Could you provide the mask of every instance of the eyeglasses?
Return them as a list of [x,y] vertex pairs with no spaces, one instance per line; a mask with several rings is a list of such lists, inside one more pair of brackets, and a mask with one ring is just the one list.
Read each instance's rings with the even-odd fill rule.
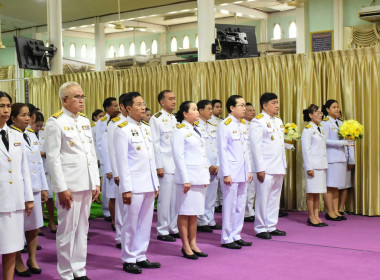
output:
[[135,106],[138,108],[146,107],[147,105],[145,102],[143,103],[137,103]]
[[[84,95],[78,95],[71,97],[77,100],[85,100],[86,98],[86,96]],[[69,98],[69,96],[64,96],[67,98]]]
[[236,107],[242,107],[246,108],[246,104],[240,104],[238,105],[234,106]]

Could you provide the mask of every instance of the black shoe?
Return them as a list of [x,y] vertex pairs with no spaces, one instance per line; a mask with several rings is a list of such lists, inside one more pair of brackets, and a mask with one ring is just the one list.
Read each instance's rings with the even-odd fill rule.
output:
[[310,219],[309,217],[307,220],[307,225],[315,227],[323,227],[325,226],[321,224],[323,223],[313,224]]
[[198,232],[203,232],[212,233],[213,231],[214,230],[210,227],[206,225],[204,226],[198,226],[197,229]]
[[271,235],[267,232],[262,232],[257,234],[256,233],[256,237],[263,239],[272,239]]
[[222,213],[222,206],[220,205],[218,206],[216,206],[214,211],[216,212],[214,213]]
[[108,222],[112,222],[112,217],[110,216],[106,217],[104,217],[104,220]]
[[177,239],[169,235],[160,235],[162,236],[157,236],[157,239],[161,241],[170,242],[175,242],[176,240]]
[[31,277],[31,272],[28,270],[26,270],[22,272],[19,272],[15,267],[15,274],[21,277]]
[[242,246],[251,246],[252,244],[252,242],[247,242],[241,239],[239,240],[235,240],[234,242],[239,245]]
[[323,227],[328,226],[328,224],[323,222],[321,223],[320,223]]
[[249,216],[251,217],[246,217],[244,218],[244,222],[254,222],[255,220],[255,216]]
[[55,234],[57,231],[57,229],[52,229],[50,225],[49,224],[50,232]]
[[170,237],[176,238],[180,238],[180,237],[179,233],[173,233],[168,235],[172,236]]
[[186,254],[186,253],[182,247],[181,250],[181,251],[183,255],[184,258],[185,256],[185,258],[194,260],[198,259],[198,256],[195,254],[190,255]]
[[162,265],[158,262],[152,262],[154,263],[150,262],[147,258],[146,260],[135,263],[141,268],[160,268],[161,266]]
[[123,263],[123,270],[126,272],[136,274],[140,274],[142,273],[142,269],[135,263],[125,263],[127,262]]
[[325,217],[327,220],[336,221],[341,221],[343,220],[339,217],[333,218],[326,212]]
[[281,210],[279,212],[279,217],[283,217],[288,216],[288,213]]
[[347,220],[346,216],[342,215],[343,216],[338,216],[338,218],[340,218],[342,220]]
[[344,211],[340,211],[338,212],[342,215],[344,215],[345,212]]
[[20,252],[23,253],[28,253],[27,247],[25,244],[24,247]]
[[199,257],[208,257],[208,254],[203,252],[197,252],[193,250],[192,250],[195,255]]
[[277,229],[271,232],[268,233],[272,236],[286,236],[286,232],[284,231],[282,231]]
[[89,280],[91,279],[86,276],[82,276],[80,277],[74,277],[74,280]]
[[114,225],[112,224],[111,223],[111,227],[114,232],[116,231],[116,229]]
[[36,250],[41,250],[42,249],[41,245],[37,245]]
[[222,226],[216,224],[216,225],[212,226],[208,226],[212,229],[215,230],[221,230],[222,228]]
[[38,236],[44,236],[44,234],[41,230],[39,233],[38,231]]
[[29,263],[29,258],[27,261],[27,265],[29,269],[29,271],[33,274],[41,274],[42,270],[40,268],[36,268],[32,267]]
[[121,243],[117,243],[116,246],[116,248],[121,249],[122,248]]
[[235,242],[231,242],[226,244],[221,244],[222,247],[230,249],[241,249],[242,246]]

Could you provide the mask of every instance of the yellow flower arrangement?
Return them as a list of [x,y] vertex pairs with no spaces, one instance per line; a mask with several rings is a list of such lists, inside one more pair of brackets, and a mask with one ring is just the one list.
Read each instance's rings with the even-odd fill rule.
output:
[[341,138],[351,140],[357,140],[363,137],[363,127],[360,123],[355,120],[347,120],[343,122],[343,123],[340,127],[338,133]]
[[285,123],[284,136],[285,142],[288,143],[292,144],[296,141],[298,141],[301,137],[297,125],[294,123],[287,123],[286,125]]

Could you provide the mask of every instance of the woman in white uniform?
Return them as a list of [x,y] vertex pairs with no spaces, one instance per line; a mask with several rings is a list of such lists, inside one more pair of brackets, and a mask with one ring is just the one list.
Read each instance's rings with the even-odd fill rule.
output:
[[41,270],[36,261],[36,252],[39,228],[43,227],[43,222],[41,202],[46,202],[48,197],[47,190],[47,184],[41,155],[39,149],[39,143],[34,131],[28,126],[32,123],[34,123],[35,119],[36,108],[30,104],[17,103],[13,104],[9,122],[12,122],[11,128],[21,134],[23,138],[25,152],[26,152],[32,186],[34,201],[34,208],[30,216],[24,216],[24,228],[27,245],[28,255],[27,265],[29,269],[29,273],[25,267],[21,256],[21,252],[17,252],[16,259],[16,275],[25,276],[30,273],[35,274],[40,274]]
[[7,93],[0,91],[0,130],[1,134],[0,147],[0,223],[0,253],[2,257],[3,280],[13,280],[15,267],[16,252],[24,248],[24,209],[27,216],[31,214],[33,207],[33,195],[26,153],[23,149],[24,144],[22,134],[8,127],[6,123],[9,120],[11,112],[11,105],[12,99]]
[[322,108],[322,112],[326,117],[321,123],[325,132],[326,140],[328,161],[327,178],[327,193],[324,194],[324,201],[326,208],[326,212],[325,216],[327,220],[338,221],[346,220],[346,217],[340,214],[338,210],[339,197],[339,193],[338,189],[344,187],[346,183],[347,158],[345,152],[345,146],[349,146],[355,143],[351,140],[341,140],[338,134],[339,128],[342,123],[338,118],[340,113],[338,102],[335,100],[329,99]]
[[[95,142],[96,136],[96,124],[99,119],[105,116],[105,113],[100,109],[96,109],[92,114],[92,121],[94,122],[91,126],[92,135]],[[102,176],[103,172],[101,169],[99,160],[98,161],[99,170],[100,178],[101,182],[100,183],[102,187]],[[98,197],[94,202],[94,203],[101,204],[103,204],[102,203]],[[96,153],[98,160],[99,158],[99,155],[98,151],[96,148]]]
[[322,120],[322,114],[321,109],[312,103],[308,108],[303,111],[304,121],[309,123],[303,131],[301,140],[302,144],[302,152],[304,164],[306,188],[306,192],[307,208],[309,215],[307,222],[308,225],[316,227],[320,227],[327,226],[327,224],[322,222],[319,217],[319,199],[320,193],[326,193],[327,189],[326,184],[326,171],[328,167],[326,144],[326,138],[322,127],[320,123]]
[[210,182],[209,167],[209,163],[206,156],[206,144],[195,124],[199,118],[199,114],[196,104],[190,101],[186,101],[181,104],[178,112],[176,116],[178,123],[177,128],[173,130],[171,141],[176,171],[174,178],[177,189],[177,204],[178,218],[177,222],[182,243],[182,247],[181,251],[184,257],[190,259],[198,259],[198,257],[207,257],[208,255],[200,250],[196,243],[197,223],[197,215],[203,215],[205,210],[205,188]]

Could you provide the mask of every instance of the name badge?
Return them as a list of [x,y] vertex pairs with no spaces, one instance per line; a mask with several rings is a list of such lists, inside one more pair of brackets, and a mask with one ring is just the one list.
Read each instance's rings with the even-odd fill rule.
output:
[[84,126],[82,126],[82,129],[85,130],[90,130],[90,126],[88,125]]
[[14,146],[21,146],[21,142],[16,142],[15,141]]

